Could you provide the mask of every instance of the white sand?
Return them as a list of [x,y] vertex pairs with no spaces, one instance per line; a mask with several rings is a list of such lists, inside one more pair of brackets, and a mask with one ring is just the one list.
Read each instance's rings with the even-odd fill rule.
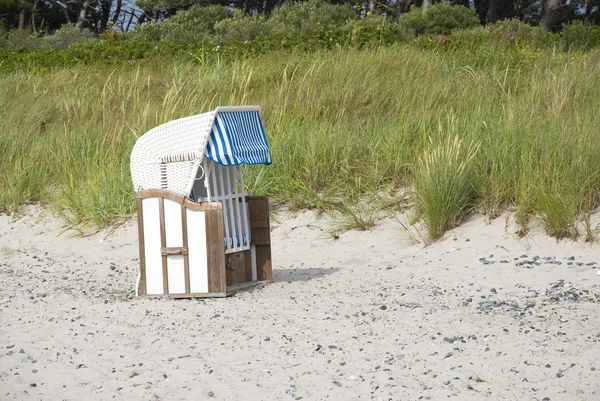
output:
[[[83,238],[59,236],[60,224],[30,208],[27,216],[17,221],[0,215],[0,400],[200,400],[212,398],[223,400],[443,400],[600,400],[600,265],[600,246],[553,240],[536,229],[530,238],[518,240],[505,230],[503,218],[488,225],[477,216],[430,247],[409,243],[399,223],[385,220],[372,232],[348,232],[333,241],[309,212],[292,218],[279,217],[280,225],[272,231],[275,283],[225,299],[185,300],[133,298],[138,266],[137,230],[132,221],[107,237],[107,231]],[[563,264],[515,265],[526,259],[553,257]],[[486,265],[478,259],[494,255]]]

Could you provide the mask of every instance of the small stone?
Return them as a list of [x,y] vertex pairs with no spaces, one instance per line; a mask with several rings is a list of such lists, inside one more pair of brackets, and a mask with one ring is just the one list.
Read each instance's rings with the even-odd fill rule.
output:
[[15,347],[15,344],[11,344],[13,345],[9,345],[5,348],[10,349],[12,348]]
[[570,261],[576,260],[575,259],[575,257],[573,256],[571,256],[566,259]]
[[387,306],[385,305],[381,305],[380,308],[382,310],[386,310],[387,308]]
[[34,372],[34,374],[38,372],[38,370],[37,369],[33,369],[32,372],[33,374]]
[[265,343],[266,342],[270,341],[270,336],[269,338],[268,336],[264,338]]
[[215,394],[213,391],[209,391],[207,395],[212,398],[216,395]]
[[346,364],[346,362],[340,362],[339,365],[341,366],[345,366]]
[[523,254],[525,255],[521,255],[520,258],[525,259],[529,256],[527,255]]
[[547,368],[551,368],[551,365],[550,364],[546,364],[545,367]]
[[496,294],[497,292],[496,288],[492,288],[491,290],[490,288],[490,292]]
[[37,384],[36,383],[32,383],[28,385],[33,388],[37,387]]
[[19,352],[20,353],[22,354],[25,353],[24,349],[20,349]]
[[457,337],[456,336],[452,336],[450,337],[444,337],[443,341],[447,342],[451,344],[453,344],[457,339]]

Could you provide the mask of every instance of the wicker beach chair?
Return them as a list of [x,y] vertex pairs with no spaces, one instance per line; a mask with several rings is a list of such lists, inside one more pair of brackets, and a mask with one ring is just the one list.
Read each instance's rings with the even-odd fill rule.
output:
[[271,164],[271,156],[260,114],[260,107],[219,107],[214,111],[168,122],[151,130],[138,139],[131,154],[131,173],[138,200],[138,218],[140,245],[140,277],[137,287],[138,295],[207,296],[224,296],[241,287],[271,280],[270,239],[268,228],[268,199],[264,197],[253,197],[245,193],[241,164]]

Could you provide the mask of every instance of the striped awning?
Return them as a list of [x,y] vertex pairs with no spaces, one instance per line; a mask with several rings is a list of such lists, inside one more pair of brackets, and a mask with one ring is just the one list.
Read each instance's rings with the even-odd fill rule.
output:
[[271,155],[258,109],[250,111],[229,111],[225,108],[218,108],[211,133],[209,137],[204,156],[215,162],[225,166],[244,164],[271,164]]

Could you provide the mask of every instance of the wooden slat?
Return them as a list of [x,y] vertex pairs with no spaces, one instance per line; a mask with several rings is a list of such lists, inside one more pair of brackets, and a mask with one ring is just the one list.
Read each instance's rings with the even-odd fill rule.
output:
[[143,212],[142,199],[138,198],[137,201],[137,206],[138,230],[140,261],[140,278],[138,286],[138,295],[146,295],[146,282],[145,259],[144,234],[143,219]]
[[[188,244],[187,219],[186,208],[181,204],[182,227],[183,237],[183,246],[185,249],[189,249]],[[186,294],[190,292],[190,284],[189,261],[189,252],[183,255],[184,263],[184,268],[185,290]]]
[[266,246],[256,246],[257,273],[257,277],[259,281],[265,281],[272,282],[272,271],[271,250],[270,245]]
[[207,241],[206,246],[207,247],[208,291],[210,293],[226,292],[225,256],[223,242],[223,214],[220,203],[215,203],[219,206],[213,210],[207,210],[205,217],[206,225],[206,237]]
[[220,203],[216,202],[205,202],[199,203],[191,201],[187,199],[183,196],[171,191],[158,189],[151,189],[149,190],[143,190],[136,193],[136,197],[140,199],[152,197],[156,197],[168,199],[178,203],[184,206],[189,210],[200,211],[212,210],[221,209]]
[[245,198],[247,199],[249,207],[251,231],[251,235],[252,239],[251,244],[256,246],[257,279],[261,281],[272,281],[272,262],[271,257],[270,234],[269,203],[267,197],[254,196],[250,196]]
[[251,262],[250,250],[232,253],[227,255],[228,262],[227,265],[227,286],[229,286],[252,281]]
[[[166,248],[166,234],[165,225],[164,202],[164,198],[160,196],[159,201],[159,206],[160,226],[161,244],[161,248]],[[163,284],[163,294],[169,294],[168,287],[168,281],[167,260],[167,256],[165,253],[162,257]]]

